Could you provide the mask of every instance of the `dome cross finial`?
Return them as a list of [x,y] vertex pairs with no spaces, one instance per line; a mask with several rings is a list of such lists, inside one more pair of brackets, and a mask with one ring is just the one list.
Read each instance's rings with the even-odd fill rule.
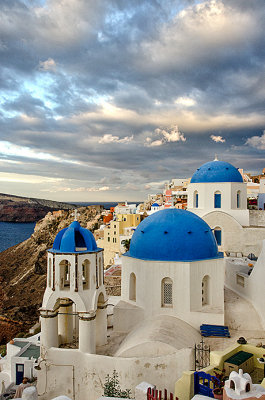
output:
[[216,154],[215,153],[215,157],[214,161],[220,161],[218,159],[218,155]]
[[70,215],[73,216],[74,216],[74,221],[77,221],[78,216],[80,216],[80,212],[79,214],[76,208],[74,211],[75,212]]

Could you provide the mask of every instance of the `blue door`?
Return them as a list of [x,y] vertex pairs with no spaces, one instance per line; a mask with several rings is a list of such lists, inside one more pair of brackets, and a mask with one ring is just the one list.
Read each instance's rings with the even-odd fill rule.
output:
[[221,230],[217,229],[215,231],[214,229],[214,234],[216,239],[217,245],[220,246],[221,244],[222,239],[221,236]]
[[22,383],[23,378],[24,374],[24,364],[16,364],[16,385],[20,385],[18,384]]

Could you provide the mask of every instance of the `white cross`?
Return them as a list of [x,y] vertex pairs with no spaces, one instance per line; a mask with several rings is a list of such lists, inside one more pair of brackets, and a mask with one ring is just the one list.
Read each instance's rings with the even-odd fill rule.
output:
[[215,154],[215,158],[214,161],[219,161],[218,158],[217,154]]
[[70,215],[73,216],[74,216],[74,221],[77,221],[78,216],[80,216],[80,212],[79,214],[76,208],[74,211],[75,212]]

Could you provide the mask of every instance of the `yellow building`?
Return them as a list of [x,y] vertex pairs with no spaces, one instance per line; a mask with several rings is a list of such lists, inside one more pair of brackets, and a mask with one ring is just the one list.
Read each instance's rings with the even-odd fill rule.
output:
[[104,248],[104,266],[105,268],[113,263],[114,258],[116,253],[120,255],[124,253],[125,249],[122,242],[131,238],[135,228],[140,224],[142,215],[138,214],[116,214],[116,220],[109,221],[111,223],[105,227],[104,232],[104,238],[97,244]]

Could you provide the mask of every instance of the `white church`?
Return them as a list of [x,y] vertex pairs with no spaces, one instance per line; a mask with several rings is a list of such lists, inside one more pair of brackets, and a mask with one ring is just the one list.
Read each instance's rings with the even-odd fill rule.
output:
[[[229,234],[222,224],[222,215],[244,228],[249,220],[246,204],[246,190],[237,170],[228,163],[215,161],[203,165],[194,175],[189,186],[189,210],[169,209],[156,212],[140,223],[132,238],[129,252],[123,255],[121,293],[113,308],[113,329],[108,329],[108,304],[112,304],[113,298],[108,302],[104,287],[103,250],[98,248],[91,232],[81,227],[77,220],[58,233],[52,248],[48,252],[47,285],[40,314],[41,318],[41,356],[38,374],[38,391],[40,399],[47,400],[63,394],[75,400],[96,399],[102,395],[106,374],[112,374],[114,369],[118,372],[121,387],[132,390],[142,381],[151,382],[158,387],[174,391],[174,384],[180,377],[183,371],[192,369],[194,361],[193,350],[194,344],[200,342],[199,328],[202,323],[224,325],[224,305],[225,261],[217,230],[221,229],[221,241]],[[265,278],[264,268],[258,266],[258,261],[255,267],[259,272],[253,282],[264,286]],[[205,221],[215,214],[218,225],[211,227]],[[255,301],[263,301],[263,295]]]

